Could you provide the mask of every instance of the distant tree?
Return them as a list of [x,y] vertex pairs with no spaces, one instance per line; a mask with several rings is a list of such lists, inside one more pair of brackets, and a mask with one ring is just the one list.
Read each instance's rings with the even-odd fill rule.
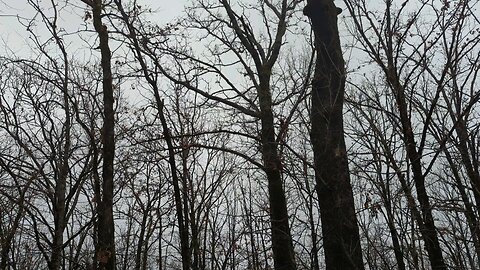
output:
[[[2,98],[0,102],[1,122],[0,126],[10,150],[1,155],[0,165],[9,177],[5,180],[6,186],[2,193],[11,188],[18,197],[10,197],[10,201],[18,210],[12,224],[5,237],[5,249],[2,248],[2,267],[38,268],[60,269],[65,265],[67,256],[73,256],[73,249],[66,253],[66,246],[71,244],[75,235],[83,233],[89,226],[89,221],[84,222],[77,219],[74,214],[79,214],[79,209],[77,205],[82,183],[86,178],[86,172],[89,168],[89,153],[82,141],[81,136],[74,127],[75,117],[71,98],[74,87],[71,83],[72,61],[64,43],[64,33],[56,26],[59,19],[56,5],[51,6],[52,15],[46,12],[37,2],[29,2],[35,13],[43,22],[39,27],[43,27],[52,35],[46,42],[39,37],[34,19],[22,19],[21,22],[33,26],[26,29],[32,36],[31,51],[36,57],[35,61],[14,55],[4,58],[5,69],[2,92]],[[31,252],[35,246],[41,252]],[[76,224],[67,230],[67,225]],[[73,257],[69,264],[75,264]],[[21,219],[23,226],[18,227]],[[30,248],[18,248],[23,245]],[[12,249],[14,243],[17,249]]]
[[[472,207],[470,196],[464,187],[468,181],[475,201],[475,176],[471,168],[471,150],[468,158],[461,154],[468,140],[465,133],[474,132],[476,125],[471,124],[468,132],[462,126],[462,122],[471,119],[479,93],[471,88],[477,84],[478,42],[478,32],[474,26],[478,20],[473,14],[473,6],[479,2],[454,2],[432,3],[417,1],[401,3],[386,0],[385,5],[375,7],[365,1],[345,1],[352,19],[350,28],[360,49],[369,60],[359,64],[358,69],[362,70],[362,65],[372,62],[376,65],[365,65],[372,69],[357,78],[364,81],[367,88],[363,89],[364,84],[352,84],[352,90],[357,93],[351,96],[359,110],[354,111],[372,127],[363,134],[375,134],[378,145],[382,151],[371,149],[385,164],[380,171],[384,174],[387,168],[392,169],[405,198],[396,203],[405,203],[412,218],[410,229],[402,222],[410,216],[398,215],[399,220],[389,226],[393,242],[395,237],[394,227],[412,232],[412,239],[406,239],[405,248],[398,244],[396,250],[403,249],[413,264],[420,267],[425,264],[434,269],[446,269],[452,265],[463,269],[465,261],[462,257],[471,258],[471,244],[467,244],[462,248],[456,247],[458,233],[451,230],[452,220],[457,220],[459,228],[468,223],[474,250],[478,255],[478,215]],[[462,201],[465,211],[456,212],[457,201]],[[423,245],[414,242],[415,233],[420,235]],[[423,246],[426,250],[429,263],[424,263]],[[454,162],[453,155],[458,155],[458,161]],[[384,196],[384,206],[394,201],[386,202]],[[445,178],[445,173],[454,177]],[[393,183],[387,175],[391,187]],[[411,228],[419,228],[414,233]]]
[[[272,245],[275,267],[279,269],[283,267],[295,269],[295,258],[291,236],[284,188],[282,178],[282,164],[278,144],[277,136],[283,136],[280,131],[277,135],[273,109],[272,86],[272,73],[282,47],[288,21],[298,1],[282,1],[276,5],[267,1],[252,9],[263,14],[268,36],[257,37],[252,28],[252,23],[244,16],[234,10],[234,6],[227,1],[220,1],[220,5],[203,1],[196,7],[192,8],[188,20],[184,21],[187,28],[196,29],[209,34],[217,42],[216,49],[212,48],[210,59],[202,59],[191,55],[178,44],[171,44],[164,36],[168,34],[168,29],[162,32],[151,32],[143,25],[135,25],[134,20],[124,14],[123,19],[127,24],[128,32],[127,36],[131,41],[137,58],[140,62],[146,78],[153,78],[149,70],[155,70],[177,85],[206,98],[209,103],[219,103],[221,107],[241,113],[242,117],[259,121],[259,129],[257,134],[246,134],[232,130],[231,134],[255,140],[259,145],[262,156],[262,165],[246,154],[236,150],[230,151],[246,159],[262,169],[267,176],[270,220],[272,232]],[[245,88],[236,86],[223,69],[229,65],[226,55],[229,49],[250,84]],[[210,87],[198,82],[203,80],[201,74],[210,74],[218,77],[220,85],[219,94],[212,94]],[[152,80],[151,85],[158,88],[154,92],[160,110],[164,106],[160,99],[157,81]],[[174,59],[172,67],[164,65],[161,60],[170,57]],[[153,63],[153,67],[148,67],[141,62],[146,55]],[[212,15],[205,20],[198,16],[197,11]],[[230,149],[212,145],[204,147],[227,151]],[[184,268],[191,263],[184,259]],[[231,101],[230,94],[239,101]],[[226,20],[218,18],[225,15]],[[176,168],[172,165],[172,173]],[[193,68],[187,67],[193,63]]]

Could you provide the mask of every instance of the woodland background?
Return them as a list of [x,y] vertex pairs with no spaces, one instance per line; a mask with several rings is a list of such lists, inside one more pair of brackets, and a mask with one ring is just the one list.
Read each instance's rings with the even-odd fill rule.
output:
[[[206,269],[325,269],[324,240],[330,232],[322,229],[318,182],[312,145],[312,90],[319,47],[322,32],[314,32],[304,10],[306,0],[190,0],[179,13],[169,11],[169,2],[76,0],[52,0],[4,1],[0,2],[0,20],[3,48],[0,54],[0,269]],[[338,29],[346,70],[345,96],[329,97],[343,104],[343,123],[350,178],[351,192],[355,208],[351,217],[358,223],[359,259],[365,269],[480,269],[480,114],[480,16],[478,0],[419,0],[391,1],[343,0],[334,3],[343,10],[338,16]],[[289,266],[283,267],[275,261],[272,240],[272,198],[283,197],[287,217],[283,222],[294,254]],[[275,160],[272,164],[265,158],[269,152]],[[276,176],[282,186],[270,185]],[[327,269],[346,269],[329,264]],[[346,257],[355,252],[345,249]]]

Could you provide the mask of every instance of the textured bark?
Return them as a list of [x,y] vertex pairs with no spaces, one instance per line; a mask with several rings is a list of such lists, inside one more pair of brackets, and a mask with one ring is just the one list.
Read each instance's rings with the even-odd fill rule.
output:
[[320,207],[326,270],[339,269],[364,269],[357,221],[355,213],[354,202],[347,160],[343,123],[343,105],[345,82],[345,73],[344,62],[341,50],[337,22],[337,15],[339,11],[335,6],[332,0],[308,0],[303,13],[310,18],[315,37],[315,47],[317,55],[314,77],[312,83],[311,123],[312,121],[311,140],[313,144],[316,186]]
[[103,105],[104,121],[102,131],[103,156],[102,177],[102,198],[97,198],[98,232],[98,241],[96,249],[96,257],[98,269],[112,270],[116,268],[115,263],[114,223],[113,216],[113,195],[115,140],[114,133],[114,102],[111,63],[111,52],[108,44],[109,40],[107,28],[101,21],[103,5],[102,0],[95,0],[93,1],[87,1],[91,5],[92,11],[94,28],[98,35],[99,39],[99,46],[101,54],[101,64],[103,80],[102,79],[103,95]]

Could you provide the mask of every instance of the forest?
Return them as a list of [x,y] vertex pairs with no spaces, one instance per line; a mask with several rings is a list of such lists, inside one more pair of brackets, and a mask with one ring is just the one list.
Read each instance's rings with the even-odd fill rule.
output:
[[480,0],[185,0],[173,1],[133,0],[0,0],[0,259],[0,270],[74,269],[85,270],[242,270],[295,270],[480,269]]

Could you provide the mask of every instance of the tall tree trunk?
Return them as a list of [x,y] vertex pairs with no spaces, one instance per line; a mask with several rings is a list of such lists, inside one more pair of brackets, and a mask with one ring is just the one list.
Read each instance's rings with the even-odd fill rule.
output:
[[[382,190],[386,214],[386,219],[387,223],[391,236],[392,243],[395,256],[397,262],[397,266],[398,270],[405,270],[406,268],[404,260],[403,256],[404,257],[401,245],[399,239],[397,230],[395,226],[394,213],[392,202],[392,197],[390,196],[389,183],[388,178],[386,186],[384,183],[382,178],[380,185]],[[389,174],[387,171],[387,178]],[[381,164],[378,165],[381,166]]]
[[276,270],[285,269],[296,269],[292,239],[290,231],[285,193],[281,176],[281,162],[276,143],[272,107],[272,100],[269,85],[269,75],[265,75],[272,73],[270,68],[264,75],[262,70],[259,75],[260,79],[260,84],[258,92],[260,107],[261,133],[262,153],[264,169],[267,176],[269,199],[272,236],[272,246],[274,257],[274,265]]
[[[62,88],[63,92],[63,101],[65,116],[65,122],[63,128],[64,132],[63,136],[65,140],[63,147],[59,152],[60,163],[58,170],[59,170],[55,185],[53,208],[54,212],[54,226],[55,226],[52,244],[52,253],[49,265],[49,269],[54,270],[62,269],[62,264],[64,237],[64,231],[67,224],[66,215],[67,210],[66,201],[67,180],[69,172],[69,159],[71,148],[71,120],[69,98],[68,94],[69,66],[66,53],[62,45],[60,45],[63,52],[65,68],[64,69],[64,75]],[[59,37],[56,42],[60,42]]]
[[[66,225],[66,183],[68,175],[68,152],[63,152],[62,163],[59,173],[59,177],[56,180],[56,184],[55,188],[54,197],[53,207],[54,213],[54,232],[52,244],[52,254],[48,266],[50,270],[57,270],[62,268],[62,261],[64,238],[63,236]],[[67,142],[64,151],[71,151],[70,150],[70,134],[69,130],[71,126],[68,124],[66,130],[66,138]],[[67,110],[67,118],[68,120],[69,115]],[[67,121],[68,123],[71,121],[67,120]]]
[[136,31],[130,20],[129,16],[124,9],[122,2],[118,0],[114,0],[115,3],[122,16],[122,18],[126,24],[129,34],[132,39],[135,53],[135,56],[139,62],[140,66],[146,80],[151,87],[153,91],[156,105],[165,141],[167,145],[169,167],[171,171],[172,183],[174,191],[174,197],[177,219],[177,223],[179,228],[180,244],[180,251],[182,259],[182,269],[186,270],[190,269],[191,261],[189,242],[189,229],[187,225],[188,213],[183,206],[182,197],[182,193],[180,187],[180,178],[178,175],[173,141],[164,112],[164,102],[161,97],[156,77],[151,75],[144,57]]
[[145,237],[145,233],[147,229],[147,224],[148,214],[146,213],[148,210],[149,206],[147,206],[147,210],[142,213],[143,217],[142,218],[140,231],[138,237],[137,245],[135,255],[135,265],[134,269],[136,270],[140,270],[141,269],[142,257],[142,252],[147,252],[147,250],[142,248],[144,248]]
[[475,214],[475,204],[471,202],[466,190],[464,183],[461,181],[463,180],[453,158],[446,147],[443,151],[448,162],[451,168],[454,180],[460,195],[465,208],[465,215],[471,234],[471,240],[474,244],[477,260],[477,267],[480,267],[480,232],[480,228],[478,220]]
[[272,98],[270,84],[272,69],[278,58],[281,47],[283,43],[282,40],[286,32],[286,25],[288,4],[286,0],[281,1],[281,8],[278,14],[279,20],[277,24],[277,31],[266,58],[263,50],[259,50],[252,33],[238,17],[227,0],[220,0],[226,11],[237,37],[251,57],[255,65],[258,76],[258,84],[256,87],[260,110],[259,115],[261,126],[260,136],[261,142],[261,150],[263,162],[263,169],[267,177],[269,200],[271,229],[272,233],[272,245],[274,265],[275,269],[296,269],[295,258],[292,239],[289,225],[287,205],[281,172],[282,168],[280,156],[278,152],[278,144],[275,137],[275,131]]
[[179,227],[180,243],[182,262],[182,270],[190,270],[191,261],[189,241],[189,231],[186,219],[189,217],[185,215],[185,212],[182,201],[182,196],[180,188],[180,178],[177,173],[175,157],[174,147],[172,139],[163,110],[164,106],[163,100],[160,99],[159,93],[158,89],[154,87],[154,92],[161,122],[163,130],[163,134],[167,145],[169,158],[169,162],[172,176],[172,182],[174,190],[174,196],[176,211],[178,225]]
[[97,209],[98,221],[98,244],[96,257],[97,261],[98,269],[112,270],[116,268],[115,255],[114,229],[113,210],[113,189],[115,144],[114,129],[114,102],[111,63],[111,53],[108,42],[109,40],[107,28],[101,21],[103,5],[102,0],[97,0],[89,1],[85,0],[85,2],[91,6],[92,10],[94,27],[99,37],[99,46],[101,53],[102,83],[103,91],[104,121],[102,130],[103,156],[102,179],[102,197],[98,199]]
[[317,55],[314,77],[312,82],[311,137],[314,154],[316,189],[318,195],[322,225],[323,241],[325,256],[326,269],[364,269],[358,226],[355,211],[344,137],[343,118],[343,105],[345,82],[345,68],[340,43],[337,22],[337,9],[332,0],[308,0],[303,13],[310,18],[315,37],[315,47]]
[[311,270],[320,270],[320,266],[318,257],[319,253],[319,250],[317,245],[318,239],[318,237],[316,228],[315,219],[314,221],[315,216],[313,212],[314,206],[314,195],[311,191],[310,184],[308,181],[305,181],[305,186],[308,194],[308,198],[306,200],[308,212],[308,219],[310,227],[310,235],[312,243],[311,254]]
[[[398,110],[401,124],[402,139],[406,145],[406,150],[408,158],[410,162],[415,186],[424,224],[421,230],[426,249],[428,253],[432,269],[436,270],[447,269],[443,257],[432,213],[432,209],[426,189],[425,184],[425,175],[423,174],[421,153],[417,150],[417,146],[410,117],[405,94],[405,89],[400,80],[398,72],[395,66],[394,52],[393,45],[394,43],[392,35],[387,36],[387,50],[386,54],[387,61],[387,65],[384,70],[387,81],[393,92]],[[386,21],[388,29],[392,29],[391,7],[392,1],[390,0],[386,2],[387,7],[386,12]]]
[[422,162],[421,154],[417,150],[415,138],[413,131],[411,120],[408,115],[408,109],[405,94],[405,90],[399,80],[398,75],[393,67],[393,59],[387,56],[389,59],[389,63],[387,75],[387,80],[394,92],[397,105],[399,111],[402,130],[403,141],[405,142],[407,155],[410,162],[413,175],[413,178],[424,223],[421,230],[422,236],[425,243],[425,247],[428,253],[432,269],[437,270],[442,270],[447,269],[443,257],[433,217],[432,213],[432,209],[426,189],[425,184],[425,176],[424,176],[421,162]]

